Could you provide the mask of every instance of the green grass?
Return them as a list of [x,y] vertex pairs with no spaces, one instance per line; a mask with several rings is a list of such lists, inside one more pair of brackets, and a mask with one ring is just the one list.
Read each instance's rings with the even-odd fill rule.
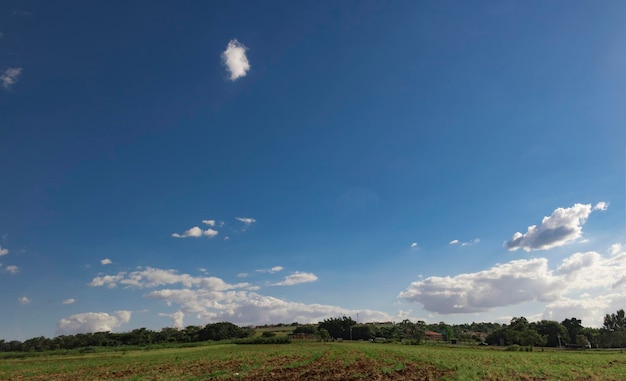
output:
[[281,380],[333,380],[366,379],[411,380],[420,379],[469,380],[626,380],[626,354],[615,351],[554,351],[512,352],[497,348],[453,346],[413,346],[394,344],[376,344],[365,342],[320,343],[314,342],[295,342],[288,345],[244,345],[224,344],[186,348],[117,351],[79,354],[39,354],[28,357],[0,359],[0,380],[16,379],[25,380],[63,380],[78,379],[101,380]]

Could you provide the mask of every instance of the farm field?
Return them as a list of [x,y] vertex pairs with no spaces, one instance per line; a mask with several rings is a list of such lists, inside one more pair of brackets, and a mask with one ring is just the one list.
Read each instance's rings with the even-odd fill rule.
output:
[[626,354],[615,351],[558,351],[510,352],[493,348],[429,346],[414,346],[360,342],[326,343],[298,342],[286,345],[245,345],[223,344],[189,348],[178,348],[95,353],[79,355],[49,355],[0,360],[0,379],[5,380],[246,380],[250,381],[287,380],[522,380],[626,380]]

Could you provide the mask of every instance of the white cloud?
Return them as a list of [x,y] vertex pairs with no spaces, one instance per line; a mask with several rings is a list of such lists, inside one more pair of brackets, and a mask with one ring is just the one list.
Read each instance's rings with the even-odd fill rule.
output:
[[593,208],[593,210],[595,210],[606,211],[608,208],[608,203],[601,201],[602,202],[598,202]]
[[23,297],[18,298],[19,303],[24,305],[26,304],[30,304],[32,300],[25,296],[21,296]]
[[182,233],[183,234],[174,233],[173,232],[172,237],[179,238],[184,238],[193,237],[197,238],[202,236],[203,231],[201,228],[197,227],[193,227],[188,230]]
[[257,221],[253,218],[243,217],[236,217],[237,220],[244,223],[246,225],[251,225],[251,224],[256,222]]
[[410,247],[413,248],[417,248],[418,246],[419,245],[415,242],[411,243]]
[[576,204],[569,208],[558,208],[549,216],[544,217],[540,226],[533,225],[528,227],[528,231],[524,234],[517,232],[513,235],[512,239],[503,244],[509,250],[513,251],[521,248],[526,251],[545,250],[564,245],[582,236],[582,227],[593,210],[605,210],[607,206],[605,202],[600,202],[592,209],[591,204]]
[[455,239],[449,242],[450,245],[455,245],[459,243],[459,240],[457,239]]
[[95,277],[88,285],[94,287],[105,286],[111,288],[121,285],[138,288],[150,288],[167,285],[180,284],[186,287],[196,287],[211,290],[225,290],[249,287],[249,283],[228,284],[219,278],[213,277],[194,277],[188,274],[180,274],[175,270],[171,269],[167,270],[148,267],[129,273],[125,272],[121,272],[116,275],[107,275]]
[[202,232],[203,235],[208,237],[211,238],[216,237],[214,236],[218,235],[218,231],[210,228]]
[[530,260],[518,260],[503,264],[499,264],[487,270],[474,273],[461,274],[451,277],[430,277],[414,282],[404,291],[398,295],[405,300],[422,304],[426,310],[442,314],[484,312],[496,307],[507,306],[529,301],[553,301],[558,297],[563,287],[562,280],[555,276],[548,269],[548,262],[544,257]]
[[311,282],[318,280],[317,276],[311,273],[296,272],[292,274],[285,277],[283,281],[273,284],[275,286],[287,286]]
[[60,320],[57,324],[57,334],[62,335],[69,335],[81,333],[104,332],[111,331],[130,321],[131,315],[131,311],[117,311],[112,315],[102,312],[98,313],[92,312],[75,314]]
[[75,299],[71,298],[70,299],[66,299],[62,301],[62,304],[67,305],[73,304],[77,301]]
[[609,254],[613,256],[623,252],[626,251],[626,247],[623,245],[619,243],[615,243],[609,247]]
[[14,265],[11,265],[6,267],[5,271],[12,274],[17,274],[19,271],[19,267]]
[[[527,260],[516,260],[503,264],[498,264],[487,270],[444,277],[429,277],[412,283],[399,297],[408,301],[422,304],[426,310],[443,314],[484,312],[500,307],[535,301],[547,303],[543,317],[558,316],[564,318],[578,315],[562,316],[565,312],[575,308],[583,309],[585,305],[592,310],[596,305],[609,306],[618,310],[619,301],[626,301],[626,252],[605,257],[595,251],[581,253],[575,253],[564,259],[554,270],[549,270],[547,258],[538,258]],[[607,310],[602,308],[599,312],[588,311],[586,315],[596,322]],[[594,299],[593,303],[585,302]]]
[[244,272],[237,274],[237,277],[244,278],[249,276],[249,274]]
[[21,75],[22,69],[23,68],[9,68],[1,75],[0,76],[0,82],[5,89],[8,89],[18,81],[18,77]]
[[216,221],[214,220],[202,220],[202,224],[203,223],[212,227],[214,227],[216,225]]
[[173,328],[181,329],[184,328],[184,322],[183,322],[185,314],[180,310],[171,314],[161,313],[158,314],[159,316],[168,317],[172,319],[172,324]]
[[480,239],[478,238],[476,238],[469,241],[461,243],[461,246],[468,246],[476,244],[480,242]]
[[230,74],[230,79],[233,81],[241,77],[245,76],[250,69],[250,65],[247,58],[246,53],[247,48],[235,39],[233,39],[228,44],[226,49],[221,56],[222,60]]
[[255,270],[256,272],[263,273],[274,273],[282,271],[284,268],[281,266],[275,266],[269,269],[259,269]]
[[204,236],[212,238],[218,235],[218,231],[210,228],[206,230],[202,230],[201,228],[196,226],[191,228],[187,230],[181,234],[177,233],[173,233],[171,237],[180,238],[190,238],[188,237],[198,238]]
[[112,264],[112,262],[109,258],[105,258],[100,261],[101,265],[107,265]]
[[0,34],[0,39],[4,37],[4,35],[1,31]]
[[0,245],[0,256],[7,255],[9,252],[9,250],[1,247]]

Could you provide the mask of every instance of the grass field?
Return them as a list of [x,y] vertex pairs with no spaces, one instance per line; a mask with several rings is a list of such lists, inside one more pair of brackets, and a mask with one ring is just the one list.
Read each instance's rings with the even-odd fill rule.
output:
[[361,342],[325,343],[298,342],[286,345],[244,345],[224,344],[199,347],[84,354],[80,355],[50,355],[0,360],[0,380],[245,380],[254,381],[281,380],[599,380],[626,380],[626,354],[615,351],[558,351],[510,352],[492,348],[429,346],[414,346]]

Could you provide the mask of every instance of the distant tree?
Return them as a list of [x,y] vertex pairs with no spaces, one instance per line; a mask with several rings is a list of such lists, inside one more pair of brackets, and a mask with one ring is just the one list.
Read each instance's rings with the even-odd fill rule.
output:
[[566,328],[568,333],[567,342],[570,343],[575,344],[578,336],[584,328],[582,325],[582,320],[573,317],[568,319],[563,320],[562,325]]
[[323,343],[327,341],[331,338],[331,336],[328,330],[324,328],[319,328],[319,333],[320,341]]
[[317,329],[314,325],[299,325],[294,329],[293,333],[296,334],[314,334],[316,333]]
[[547,320],[543,320],[535,323],[531,323],[531,327],[540,335],[544,337],[546,341],[545,345],[549,347],[557,347],[561,344],[563,344],[568,341],[568,331],[564,325],[556,321]]
[[331,337],[337,339],[339,338],[348,340],[350,337],[350,328],[355,325],[356,325],[356,321],[349,317],[344,316],[341,318],[330,318],[326,319],[318,324],[318,329],[323,328],[327,330]]

